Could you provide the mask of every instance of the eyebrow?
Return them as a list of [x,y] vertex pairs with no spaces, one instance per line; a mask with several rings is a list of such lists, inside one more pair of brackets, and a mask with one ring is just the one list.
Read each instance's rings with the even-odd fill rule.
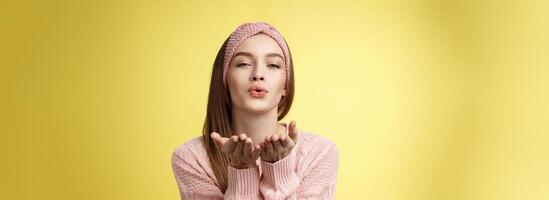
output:
[[[248,52],[239,52],[235,54],[234,57],[240,56],[244,56],[253,57],[253,54],[252,54]],[[283,56],[277,53],[269,53],[265,55],[267,56],[265,57],[278,57],[282,59],[283,60],[284,60]]]

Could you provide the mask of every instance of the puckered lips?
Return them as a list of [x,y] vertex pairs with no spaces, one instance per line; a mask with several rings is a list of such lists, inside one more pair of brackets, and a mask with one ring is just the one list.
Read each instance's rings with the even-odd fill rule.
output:
[[261,98],[265,96],[267,92],[269,91],[264,88],[258,85],[253,85],[248,89],[249,93],[252,97]]

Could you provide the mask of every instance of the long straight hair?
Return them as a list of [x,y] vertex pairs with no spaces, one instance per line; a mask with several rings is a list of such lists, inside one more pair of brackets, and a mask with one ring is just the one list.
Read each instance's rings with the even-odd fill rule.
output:
[[[233,135],[233,130],[231,125],[232,121],[232,106],[230,94],[228,87],[223,87],[223,64],[225,51],[229,38],[227,38],[219,50],[214,63],[211,78],[209,94],[207,108],[207,112],[202,132],[203,132],[203,139],[208,156],[215,176],[219,184],[219,187],[224,194],[228,186],[228,169],[229,157],[223,153],[215,146],[214,141],[210,138],[210,133],[214,131],[219,133],[222,137],[229,137]],[[294,82],[293,63],[291,53],[289,53],[290,65],[287,69],[290,70],[289,82],[286,91],[286,95],[281,98],[281,101],[278,106],[278,120],[283,119],[288,113],[291,107],[293,100],[295,87],[294,86]],[[284,41],[288,47],[287,42],[284,39]]]

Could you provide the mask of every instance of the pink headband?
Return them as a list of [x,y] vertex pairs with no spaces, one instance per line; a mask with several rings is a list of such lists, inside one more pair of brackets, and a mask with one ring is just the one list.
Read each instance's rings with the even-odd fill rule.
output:
[[237,48],[243,41],[252,36],[259,33],[264,33],[274,39],[283,51],[286,69],[286,89],[289,84],[290,68],[290,64],[289,51],[284,39],[283,38],[276,28],[269,24],[264,22],[259,22],[255,23],[244,23],[239,26],[235,31],[231,33],[228,43],[225,50],[224,60],[223,67],[223,83],[226,88],[227,82],[226,76],[228,69],[229,65],[235,52]]

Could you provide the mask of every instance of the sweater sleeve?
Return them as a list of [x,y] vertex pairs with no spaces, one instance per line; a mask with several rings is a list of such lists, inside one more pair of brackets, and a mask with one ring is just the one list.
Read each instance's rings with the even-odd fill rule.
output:
[[338,162],[338,151],[334,143],[330,141],[326,146],[322,145],[322,149],[315,150],[313,155],[308,157],[315,160],[309,168],[305,170],[305,174],[303,174],[303,178],[299,178],[294,168],[295,156],[295,152],[285,158],[274,163],[270,163],[262,161],[263,177],[260,183],[260,190],[265,199],[279,200],[286,199],[335,199],[335,193]]
[[302,179],[301,184],[297,190],[297,199],[322,199],[320,200],[331,199],[329,200],[335,199],[336,184],[339,158],[339,154],[338,150],[336,146],[333,142],[329,141],[319,152],[317,155],[314,155],[319,157],[319,159],[308,173],[306,173]]
[[261,162],[263,174],[260,184],[260,190],[265,200],[281,200],[293,196],[296,190],[300,183],[300,180],[295,171],[294,168],[295,153],[293,152],[286,157],[273,163],[262,161]]
[[200,164],[189,159],[189,156],[182,156],[174,152],[172,155],[172,166],[179,189],[181,198],[186,200],[201,199],[210,199],[221,200],[225,199],[229,200],[234,199],[244,200],[249,199],[260,199],[261,197],[259,191],[259,168],[238,169],[228,166],[228,186],[227,191],[223,194],[222,192],[212,179],[207,174]]
[[259,191],[259,182],[260,176],[258,167],[243,169],[238,169],[231,167],[233,166],[228,166],[228,185],[227,190],[224,195],[225,199],[246,200],[249,199],[251,200],[262,199],[261,195]]
[[199,199],[222,200],[224,199],[224,195],[221,191],[198,164],[183,158],[175,152],[172,155],[172,167],[178,186],[180,194],[181,199],[190,200]]

